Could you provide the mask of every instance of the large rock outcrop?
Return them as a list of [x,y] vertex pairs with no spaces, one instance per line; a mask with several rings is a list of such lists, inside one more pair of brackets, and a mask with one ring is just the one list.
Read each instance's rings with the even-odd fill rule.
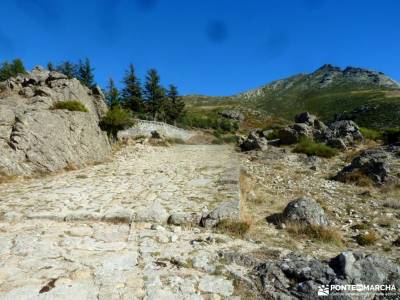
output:
[[319,142],[323,142],[334,148],[344,149],[348,146],[352,146],[357,142],[362,141],[363,137],[356,123],[350,120],[344,120],[333,122],[328,126],[311,114],[305,112],[296,116],[294,124],[284,128],[279,131],[279,136],[281,144],[286,144],[288,145],[298,143],[302,138],[306,138],[318,141]]
[[[355,253],[350,252],[344,252],[329,260],[319,260],[309,257],[303,257],[292,253],[283,259],[278,261],[269,261],[259,264],[254,268],[254,272],[261,282],[260,287],[261,294],[267,299],[319,299],[320,295],[327,299],[341,299],[345,300],[360,299],[399,299],[400,293],[400,266],[386,258],[373,254]],[[381,290],[370,288],[377,286],[383,286]],[[339,288],[346,286],[347,291]],[[357,286],[356,290],[350,286]]]
[[343,182],[352,182],[359,183],[358,181],[364,177],[379,185],[387,183],[391,183],[398,184],[400,181],[400,147],[395,145],[386,146],[365,150],[353,159],[351,163],[343,168],[333,179]]
[[256,150],[266,150],[268,146],[268,142],[262,130],[254,130],[249,133],[249,134],[247,138],[243,137],[239,137],[238,142],[239,147],[243,152],[247,151]]
[[[89,162],[102,161],[110,152],[111,148],[106,134],[100,130],[98,123],[100,118],[107,110],[103,94],[98,86],[92,90],[84,86],[76,79],[69,79],[61,73],[48,71],[37,66],[32,72],[21,74],[16,77],[0,83],[0,175],[30,175],[40,172],[50,172],[58,170],[70,165],[79,166]],[[88,112],[70,111],[62,109],[51,109],[55,103],[72,100],[81,102],[87,108]]]

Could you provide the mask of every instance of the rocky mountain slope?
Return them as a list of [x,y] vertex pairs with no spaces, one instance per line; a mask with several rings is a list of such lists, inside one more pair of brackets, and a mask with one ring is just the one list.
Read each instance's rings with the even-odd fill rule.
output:
[[[92,91],[85,87],[77,79],[68,79],[65,75],[55,72],[50,72],[39,67],[32,71],[0,83],[0,146],[1,150],[0,161],[0,175],[31,175],[35,173],[55,171],[66,167],[82,165],[86,163],[103,160],[110,152],[111,148],[105,133],[101,131],[98,125],[99,118],[106,112],[107,108],[100,88],[96,88]],[[86,107],[87,112],[77,111],[71,111],[64,109],[53,109],[56,103],[73,100],[78,101]]]
[[238,106],[260,110],[276,116],[291,119],[297,114],[303,111],[308,111],[318,115],[324,121],[330,121],[336,119],[352,119],[362,126],[376,128],[400,126],[400,84],[382,73],[361,68],[349,67],[343,69],[330,65],[324,65],[311,74],[300,74],[284,79],[278,80],[256,89],[229,97],[187,96],[187,104],[195,106],[217,106]]

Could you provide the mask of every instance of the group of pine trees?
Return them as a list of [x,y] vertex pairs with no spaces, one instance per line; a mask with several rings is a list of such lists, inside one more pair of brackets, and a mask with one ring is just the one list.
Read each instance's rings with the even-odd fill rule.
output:
[[78,61],[78,63],[74,63],[69,61],[64,61],[56,66],[50,61],[47,66],[48,70],[53,71],[57,71],[66,75],[69,79],[73,78],[77,78],[81,83],[90,88],[93,88],[96,84],[94,80],[94,76],[93,71],[95,70],[91,66],[90,60],[88,58]]
[[167,89],[162,86],[160,82],[160,77],[155,69],[150,69],[147,73],[143,86],[135,73],[134,67],[131,63],[122,81],[124,87],[119,91],[116,87],[115,82],[110,78],[106,92],[106,98],[110,108],[120,107],[128,109],[142,117],[174,124],[184,115],[184,111],[185,105],[182,98],[179,95],[177,87],[173,85],[169,85]]
[[5,61],[0,66],[0,82],[9,79],[10,77],[14,77],[21,73],[26,73],[25,68],[22,61],[19,59],[15,59],[11,62]]

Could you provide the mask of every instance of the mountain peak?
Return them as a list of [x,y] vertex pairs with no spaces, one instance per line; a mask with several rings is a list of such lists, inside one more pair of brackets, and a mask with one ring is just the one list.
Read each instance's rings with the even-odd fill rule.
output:
[[328,72],[339,71],[339,72],[341,71],[340,67],[335,66],[331,64],[325,64],[323,65],[314,72],[315,73],[323,71],[324,72]]

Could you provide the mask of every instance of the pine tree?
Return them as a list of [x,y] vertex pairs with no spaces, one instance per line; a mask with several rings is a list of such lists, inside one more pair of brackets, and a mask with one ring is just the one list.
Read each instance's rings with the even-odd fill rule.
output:
[[83,84],[90,88],[91,88],[95,85],[94,80],[93,70],[94,70],[91,66],[90,62],[88,58],[87,57],[83,63],[80,59],[78,66],[77,73],[77,77],[81,82]]
[[65,75],[70,79],[74,78],[77,74],[76,65],[68,61],[64,61],[57,67],[57,71],[64,74]]
[[47,69],[50,71],[55,71],[55,68],[52,62],[50,60],[47,65]]
[[121,94],[123,103],[125,107],[135,112],[142,112],[144,108],[144,105],[142,97],[142,91],[139,79],[136,77],[134,68],[133,64],[129,64],[129,69],[126,73],[123,79],[124,87]]
[[114,81],[111,77],[109,80],[108,88],[106,92],[106,99],[108,104],[111,109],[118,107],[120,107],[120,101],[119,92],[115,85]]
[[167,96],[169,100],[170,98],[171,104],[171,108],[168,113],[169,120],[174,122],[175,125],[177,123],[176,122],[179,118],[183,116],[184,112],[185,104],[183,100],[179,95],[177,87],[171,84],[168,89],[167,92]]
[[14,59],[11,63],[7,62],[8,61],[3,62],[0,68],[0,81],[4,81],[10,78],[10,77],[14,77],[18,75],[26,72],[22,60],[18,59]]
[[156,120],[160,111],[162,103],[165,97],[165,92],[164,88],[160,84],[160,77],[155,69],[150,69],[147,74],[145,83],[144,87],[144,91],[145,99],[148,105],[148,109],[152,116]]

